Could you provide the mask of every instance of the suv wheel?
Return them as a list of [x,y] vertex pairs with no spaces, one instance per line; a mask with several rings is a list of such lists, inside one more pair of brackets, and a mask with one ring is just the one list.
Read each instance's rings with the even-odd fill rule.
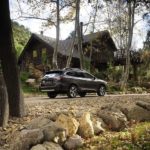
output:
[[55,98],[57,95],[57,93],[53,92],[47,92],[48,97],[51,98]]
[[77,86],[73,85],[72,84],[69,88],[68,93],[67,94],[69,98],[75,98],[77,96],[78,92]]
[[85,97],[86,93],[87,92],[80,92],[79,95],[81,97]]
[[104,85],[100,85],[97,91],[97,95],[100,96],[104,96],[106,91],[106,89]]

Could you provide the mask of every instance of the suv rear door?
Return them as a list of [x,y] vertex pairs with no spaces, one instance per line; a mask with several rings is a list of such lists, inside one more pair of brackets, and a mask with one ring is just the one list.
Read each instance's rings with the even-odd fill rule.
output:
[[77,85],[80,90],[84,90],[86,85],[85,84],[84,74],[82,72],[76,71],[70,71],[65,74],[68,76],[67,79],[68,80],[70,84],[74,84]]
[[92,90],[92,91],[96,89],[97,89],[97,85],[95,79],[95,77],[88,73],[84,72],[83,75],[84,73],[84,78],[87,90]]

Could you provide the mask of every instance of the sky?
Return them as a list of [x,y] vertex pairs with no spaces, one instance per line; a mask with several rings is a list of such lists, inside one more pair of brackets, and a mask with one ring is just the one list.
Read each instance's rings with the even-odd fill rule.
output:
[[[56,36],[56,28],[54,27],[48,28],[44,28],[42,25],[44,21],[39,20],[35,19],[26,19],[18,18],[18,17],[20,14],[20,8],[25,12],[32,13],[32,11],[26,4],[22,3],[19,6],[17,0],[10,0],[10,7],[11,19],[18,22],[19,24],[23,25],[27,28],[33,33],[38,33],[39,35],[41,31],[44,31],[44,35],[55,38]],[[133,40],[132,44],[135,49],[142,48],[143,46],[143,42],[145,41],[146,31],[145,23],[144,21],[140,21],[135,27],[133,37],[134,40]],[[68,23],[64,24],[61,24],[60,27],[60,39],[66,39],[69,35],[74,29],[74,23]],[[80,17],[80,21],[86,23],[88,22],[91,10],[91,8],[89,4],[85,5],[81,10]],[[47,17],[48,14],[49,16],[49,12],[48,8],[44,8],[44,10],[42,16],[43,17]],[[101,25],[99,25],[99,30],[104,30],[105,28],[105,24]],[[140,20],[141,18],[141,16],[136,16],[136,20]],[[103,21],[103,17],[105,17],[103,14],[99,14]]]

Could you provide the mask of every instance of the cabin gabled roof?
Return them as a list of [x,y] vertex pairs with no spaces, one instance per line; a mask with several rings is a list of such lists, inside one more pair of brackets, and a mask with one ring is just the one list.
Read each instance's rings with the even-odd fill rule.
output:
[[116,46],[111,36],[110,35],[109,31],[105,30],[104,31],[100,31],[100,32],[93,33],[83,36],[83,43],[89,43],[91,41],[93,42],[93,46],[96,45],[98,46],[95,46],[100,48],[98,49],[104,48],[110,51],[117,51],[117,50]]
[[[83,44],[86,43],[84,44],[88,43],[88,44],[92,41],[94,43],[98,46],[100,47],[104,47],[105,44],[105,48],[111,51],[116,51],[117,49],[114,42],[109,33],[107,30],[103,31],[89,34],[83,36]],[[35,40],[42,43],[46,45],[52,49],[54,49],[55,48],[56,40],[57,39],[49,37],[39,34],[32,34],[29,40],[21,54],[19,58],[19,62],[21,61],[24,54],[30,47],[32,45]],[[59,41],[58,52],[59,53],[65,56],[69,56],[69,52],[72,44],[72,39],[70,38],[68,39]],[[73,57],[78,58],[79,58],[79,53],[77,49],[74,49],[73,56]],[[77,40],[76,39],[75,45],[77,44]]]

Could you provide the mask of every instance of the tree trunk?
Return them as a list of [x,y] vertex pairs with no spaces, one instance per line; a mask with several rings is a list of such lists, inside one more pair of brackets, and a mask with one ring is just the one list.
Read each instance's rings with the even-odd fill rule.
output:
[[92,24],[92,31],[90,32],[94,33],[95,29],[95,25],[96,19],[98,8],[98,0],[96,0],[96,4],[95,9],[94,16]]
[[[118,22],[119,20],[119,47],[121,50],[123,46],[122,41],[122,25],[121,16],[119,16],[118,20],[119,18]],[[121,13],[121,0],[118,0],[119,12],[120,15]]]
[[57,69],[58,68],[57,59],[58,50],[59,44],[59,40],[60,26],[60,20],[59,15],[60,17],[59,13],[60,15],[59,8],[59,0],[57,0],[56,4],[57,6],[57,19],[56,32],[56,43],[53,55],[53,59],[52,63],[53,65],[53,69]]
[[93,48],[93,43],[91,39],[90,44],[90,55],[89,59],[90,63],[89,70],[91,73],[91,64],[92,60]]
[[77,31],[78,45],[78,50],[80,54],[80,68],[83,69],[84,69],[84,62],[83,55],[82,44],[81,29],[79,18],[80,10],[80,0],[76,0],[76,17],[77,27]]
[[[95,23],[98,9],[98,0],[96,0],[95,12],[92,24],[92,31],[90,32],[94,33],[95,27]],[[91,64],[93,51],[93,43],[91,39],[90,44],[90,56],[89,60],[90,62],[89,70],[91,73]]]
[[129,16],[128,21],[128,28],[129,32],[128,39],[128,43],[126,51],[126,66],[125,71],[123,75],[123,79],[121,83],[121,88],[124,92],[125,91],[127,87],[127,83],[129,75],[130,61],[130,52],[132,41],[133,34],[134,20],[135,3],[133,0],[133,7],[132,4],[131,0],[129,1],[128,2],[128,18]]
[[0,73],[0,127],[1,125],[4,129],[7,125],[9,116],[9,111],[8,98],[7,91],[3,76],[1,72]]
[[136,83],[138,79],[137,72],[137,65],[135,64],[133,64],[133,69],[134,81]]
[[75,31],[73,37],[71,46],[69,56],[68,58],[66,67],[69,68],[70,67],[73,54],[75,42],[76,37],[77,23],[77,18],[75,21]]
[[21,89],[19,77],[17,62],[16,55],[15,51],[13,38],[12,33],[12,29],[10,17],[9,6],[9,1],[7,0],[1,0],[0,3],[1,8],[0,11],[0,16],[1,20],[0,27],[0,56],[4,78],[6,85],[8,94],[9,106],[10,115],[13,116],[20,117],[24,115],[24,103]]

